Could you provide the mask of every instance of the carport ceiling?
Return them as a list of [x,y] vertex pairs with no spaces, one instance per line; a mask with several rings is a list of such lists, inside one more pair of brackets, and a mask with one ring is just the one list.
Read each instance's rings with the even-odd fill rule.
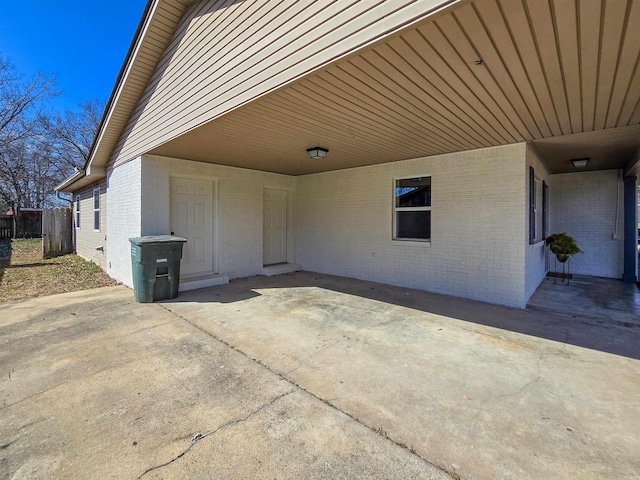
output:
[[[275,172],[297,175],[533,140],[640,124],[640,28],[640,0],[480,0],[471,2],[328,67],[197,128],[157,148],[150,153]],[[330,149],[327,159],[315,162],[306,157],[305,148],[318,145]],[[602,168],[617,168],[608,156],[603,156]]]
[[[625,169],[633,159],[640,145],[640,125],[582,133],[533,141],[534,147],[551,173],[570,173],[580,171],[589,171],[607,169]],[[574,168],[571,159],[590,158],[587,167],[578,169]]]

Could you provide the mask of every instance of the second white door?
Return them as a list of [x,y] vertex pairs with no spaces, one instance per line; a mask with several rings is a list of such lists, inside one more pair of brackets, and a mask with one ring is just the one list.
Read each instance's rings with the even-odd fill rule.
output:
[[264,200],[263,241],[264,245],[263,250],[263,261],[264,265],[269,265],[281,263],[286,263],[287,259],[287,192],[282,190],[264,189]]
[[181,265],[181,274],[186,275],[213,272],[213,182],[171,177],[171,205],[170,226],[171,230],[175,235],[186,238],[188,242],[184,245]]

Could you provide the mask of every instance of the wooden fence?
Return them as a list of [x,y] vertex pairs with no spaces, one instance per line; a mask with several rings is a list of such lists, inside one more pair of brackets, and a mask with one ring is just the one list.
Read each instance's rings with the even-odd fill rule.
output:
[[0,239],[15,238],[29,238],[40,237],[42,229],[42,220],[40,216],[33,216],[21,215],[16,218],[10,215],[5,217],[4,215],[0,217]]
[[0,239],[11,239],[13,236],[13,217],[9,216],[0,216]]
[[72,253],[73,251],[73,240],[72,211],[68,208],[56,207],[58,208],[46,209],[43,211],[42,222],[42,239],[43,255],[45,258]]

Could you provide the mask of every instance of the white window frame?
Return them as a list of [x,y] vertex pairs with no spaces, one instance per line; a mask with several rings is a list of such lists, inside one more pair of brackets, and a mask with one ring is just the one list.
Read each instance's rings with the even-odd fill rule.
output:
[[[404,211],[432,211],[432,205],[427,207],[396,207],[396,182],[399,180],[403,180],[417,178],[429,178],[433,180],[432,174],[414,175],[393,178],[392,189],[392,243],[407,245],[407,244],[424,245],[431,245],[431,239],[405,238],[397,237],[397,212]],[[434,186],[432,182],[430,186]]]
[[534,244],[540,241],[539,229],[540,225],[538,218],[540,212],[539,205],[541,195],[539,193],[541,186],[541,180],[536,176],[534,176],[534,181],[533,204],[533,218],[534,240]]
[[80,195],[76,195],[75,200],[75,219],[76,223],[75,225],[76,229],[80,229],[81,221],[80,210],[81,212],[81,199]]
[[[100,217],[101,202],[100,193],[100,187],[93,188],[93,216],[94,232],[100,232],[100,222],[101,224]],[[96,198],[97,200],[97,209],[96,206]],[[96,229],[96,222],[98,227]],[[96,217],[96,213],[99,215]],[[97,217],[97,223],[96,221]]]

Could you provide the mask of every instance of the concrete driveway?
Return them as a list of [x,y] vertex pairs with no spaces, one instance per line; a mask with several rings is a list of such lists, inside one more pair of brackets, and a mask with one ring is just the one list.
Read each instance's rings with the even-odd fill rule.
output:
[[446,479],[450,477],[422,459],[371,430],[159,306],[134,304],[131,291],[121,286],[49,297],[0,306],[0,479],[20,479],[253,478],[286,479],[315,478],[417,478]]
[[228,285],[184,294],[164,306],[264,365],[276,373],[432,463],[456,479],[640,479],[640,318],[606,321],[606,317],[555,313],[543,310],[517,310],[466,300],[338,277],[302,272],[296,274],[237,280]]
[[121,287],[74,293],[0,306],[0,476],[6,478],[269,478],[621,479],[640,478],[640,320],[619,322],[538,310],[522,311],[350,279],[306,273],[236,280],[229,285],[181,294],[177,301],[151,305],[134,304],[131,291]]

